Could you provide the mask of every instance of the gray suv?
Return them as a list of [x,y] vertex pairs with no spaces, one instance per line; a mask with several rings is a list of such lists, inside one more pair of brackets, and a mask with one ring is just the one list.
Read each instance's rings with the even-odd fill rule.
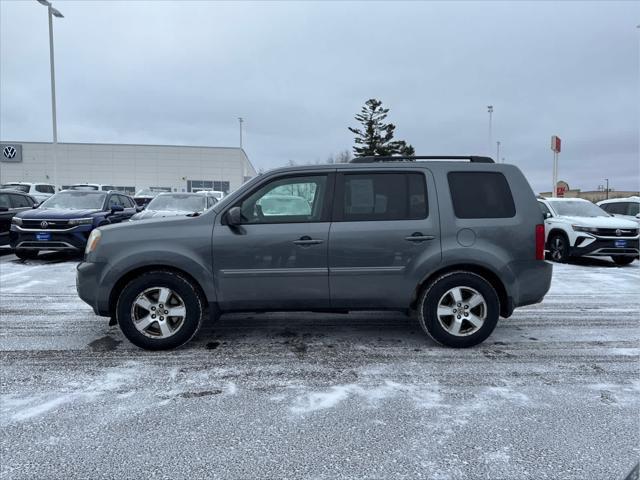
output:
[[207,311],[215,320],[221,313],[243,311],[308,311],[401,310],[415,315],[425,332],[438,342],[451,347],[469,347],[484,341],[494,329],[499,317],[509,317],[516,307],[540,302],[549,289],[553,266],[544,261],[544,220],[533,193],[522,173],[513,165],[495,164],[489,157],[364,157],[351,163],[278,169],[254,178],[199,217],[142,221],[102,227],[91,232],[83,262],[77,266],[77,291],[98,315],[113,317],[131,343],[146,349],[166,349],[182,345],[196,334]]

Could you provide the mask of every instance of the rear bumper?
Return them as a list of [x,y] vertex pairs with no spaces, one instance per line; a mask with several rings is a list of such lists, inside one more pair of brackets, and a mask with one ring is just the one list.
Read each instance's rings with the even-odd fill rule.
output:
[[570,247],[570,255],[575,256],[581,256],[585,255],[594,256],[633,256],[638,257],[640,251],[638,238],[626,238],[606,239],[598,238],[584,247]]
[[518,262],[511,263],[511,268],[517,279],[517,288],[513,290],[516,295],[511,299],[513,308],[539,303],[543,300],[550,288],[551,284],[553,270],[553,266],[550,262],[537,260],[536,261]]

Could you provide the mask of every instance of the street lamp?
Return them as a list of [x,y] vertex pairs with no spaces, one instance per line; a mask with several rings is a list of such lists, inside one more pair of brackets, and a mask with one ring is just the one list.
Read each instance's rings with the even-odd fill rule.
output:
[[57,129],[56,108],[55,85],[54,53],[53,40],[53,26],[52,17],[64,18],[61,12],[54,8],[48,0],[36,0],[42,5],[48,7],[49,39],[50,61],[51,91],[52,107],[53,142],[53,163],[54,171],[53,178],[54,188],[58,188],[57,167]]
[[493,144],[492,137],[492,120],[493,106],[488,104],[487,109],[487,110],[489,114],[489,152],[491,149]]
[[244,120],[242,117],[238,117],[239,125],[239,131],[240,147],[242,150],[243,146],[243,125]]

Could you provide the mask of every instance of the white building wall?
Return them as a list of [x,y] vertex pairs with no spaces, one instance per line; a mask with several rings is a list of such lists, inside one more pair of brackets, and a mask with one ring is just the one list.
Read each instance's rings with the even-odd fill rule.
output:
[[[59,143],[57,147],[57,168],[58,186],[80,183],[94,183],[118,186],[133,186],[137,189],[152,187],[170,187],[176,191],[187,191],[187,180],[229,181],[231,191],[239,187],[247,177],[254,177],[257,173],[243,150],[239,148],[144,145]],[[0,183],[15,181],[44,182],[53,183],[54,176],[52,143],[35,142],[13,142],[2,140],[3,144],[22,144],[22,162],[0,162]]]

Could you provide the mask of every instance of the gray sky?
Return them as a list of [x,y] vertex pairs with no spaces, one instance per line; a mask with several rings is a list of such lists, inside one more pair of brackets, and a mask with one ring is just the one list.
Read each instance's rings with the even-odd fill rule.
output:
[[[54,1],[66,18],[54,20],[59,142],[155,143],[238,146],[238,116],[245,117],[245,148],[255,167],[269,169],[293,160],[300,163],[323,161],[330,155],[353,146],[352,134],[346,129],[367,98],[378,97],[391,109],[389,119],[397,125],[396,136],[413,144],[418,154],[495,154],[495,143],[489,151],[487,105],[494,105],[494,140],[501,140],[506,161],[521,166],[536,192],[551,188],[550,136],[557,133],[563,140],[559,177],[574,187],[594,190],[607,176],[615,189],[639,189],[639,86],[640,2],[506,2],[248,3],[147,1],[143,2]],[[47,20],[46,9],[34,1],[0,1],[0,139],[51,141],[51,125]]]

